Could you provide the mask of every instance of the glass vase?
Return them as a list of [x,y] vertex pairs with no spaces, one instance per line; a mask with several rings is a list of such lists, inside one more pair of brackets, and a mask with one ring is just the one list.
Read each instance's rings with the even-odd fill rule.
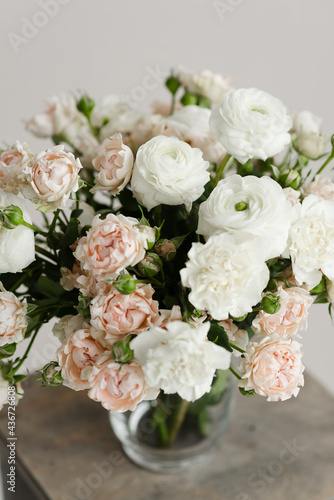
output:
[[175,473],[205,461],[215,450],[228,427],[235,398],[237,384],[234,376],[228,371],[217,371],[211,391],[195,402],[189,403],[176,395],[168,395],[161,393],[157,400],[153,401],[140,403],[133,412],[114,414],[109,414],[111,426],[116,436],[119,440],[126,455],[136,464],[151,471],[163,473]]

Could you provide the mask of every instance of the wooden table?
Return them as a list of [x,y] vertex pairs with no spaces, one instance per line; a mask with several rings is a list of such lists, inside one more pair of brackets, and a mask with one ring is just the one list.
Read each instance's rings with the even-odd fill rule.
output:
[[[334,500],[334,399],[308,375],[299,397],[282,403],[268,403],[262,398],[245,398],[238,394],[235,415],[229,431],[222,441],[218,451],[206,464],[175,475],[162,475],[145,471],[132,464],[124,455],[110,428],[107,413],[99,404],[89,400],[84,392],[75,392],[66,388],[40,388],[38,382],[29,381],[26,385],[26,394],[17,408],[17,454],[19,471],[33,492],[30,498],[27,488],[22,496],[15,496],[16,500],[44,499],[65,500],[189,500]],[[0,415],[0,437],[6,438],[7,416],[4,410]]]

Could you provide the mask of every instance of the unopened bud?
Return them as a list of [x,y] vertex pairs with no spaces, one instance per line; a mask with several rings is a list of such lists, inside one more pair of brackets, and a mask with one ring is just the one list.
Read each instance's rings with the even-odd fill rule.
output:
[[0,207],[0,224],[7,229],[15,229],[17,226],[21,225],[24,220],[23,213],[20,207],[12,205],[8,207]]
[[261,302],[261,307],[265,312],[269,314],[273,314],[277,313],[280,309],[281,305],[280,304],[280,300],[278,296],[274,294],[269,294],[264,297],[263,298]]
[[300,184],[301,178],[300,174],[295,170],[285,169],[281,174],[280,178],[280,182],[285,186],[283,187],[289,187],[293,189],[297,189]]
[[158,240],[158,241],[154,247],[155,252],[163,259],[168,261],[173,259],[172,258],[176,255],[176,246],[171,240],[165,239],[160,239],[162,240]]
[[165,84],[168,90],[174,95],[176,94],[181,84],[178,78],[174,76],[170,76],[170,77],[166,79]]
[[92,111],[95,105],[95,103],[89,96],[85,95],[78,101],[77,105],[77,109],[86,116],[89,117],[90,117]]
[[310,159],[316,160],[325,152],[326,148],[327,137],[323,135],[319,135],[314,133],[303,135],[297,138],[294,144],[298,152]]
[[112,357],[114,361],[121,364],[128,363],[132,360],[134,351],[130,348],[129,341],[127,340],[120,340],[115,342],[114,341],[112,348]]
[[136,287],[136,279],[132,276],[128,274],[123,274],[117,279],[118,280],[113,282],[113,284],[118,291],[123,294],[126,295],[133,293]]
[[41,380],[43,386],[57,386],[62,384],[63,380],[62,376],[61,375],[61,369],[56,361],[53,361],[44,366],[42,370],[40,371],[41,375],[41,378],[37,380]]
[[198,101],[198,97],[196,95],[189,92],[185,92],[185,93],[183,96],[180,101],[183,106],[193,105],[197,105]]
[[201,96],[198,99],[198,106],[203,107],[201,108],[206,108],[210,109],[211,107],[211,103],[209,99],[205,97]]
[[159,273],[162,267],[162,262],[160,258],[157,254],[148,252],[143,260],[139,262],[138,266],[137,266],[140,273],[144,276],[148,278],[154,277],[155,275]]

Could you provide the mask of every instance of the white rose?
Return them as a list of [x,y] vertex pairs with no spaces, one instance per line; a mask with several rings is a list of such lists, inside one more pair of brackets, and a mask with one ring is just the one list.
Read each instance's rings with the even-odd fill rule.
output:
[[208,172],[209,162],[204,161],[202,152],[198,148],[193,148],[186,143],[174,137],[156,136],[138,149],[131,185],[134,195],[138,202],[149,210],[160,204],[173,205],[185,204],[187,211],[191,209],[192,202],[199,198],[204,191],[204,186],[209,180],[210,176]]
[[[35,260],[35,251],[34,234],[33,230],[27,227],[21,225],[13,229],[7,229],[1,226],[0,227],[0,273],[13,273],[20,272]],[[24,220],[31,224],[31,220],[25,201],[15,195],[10,193],[6,194],[0,189],[0,207],[6,207],[12,205],[20,207],[23,213]]]
[[305,156],[311,159],[317,159],[325,152],[327,139],[326,137],[320,133],[320,127],[322,119],[317,117],[308,111],[301,111],[294,117],[293,132],[294,144],[296,149]]
[[186,268],[182,269],[180,273],[183,285],[190,288],[189,301],[198,309],[207,310],[214,319],[221,320],[227,319],[230,314],[235,317],[240,317],[252,311],[252,307],[260,301],[262,292],[269,280],[269,271],[263,258],[262,245],[251,239],[240,241],[231,234],[224,233],[210,237],[204,245],[200,243],[193,243],[192,247],[188,254],[189,260],[186,264]]
[[292,125],[292,118],[288,115],[285,107],[280,100],[263,91],[254,88],[229,91],[220,107],[215,108],[212,112],[210,120],[210,126],[213,137],[221,142],[228,152],[241,163],[245,163],[249,159],[256,158],[264,160],[279,153],[291,142],[291,137],[288,132]]
[[95,180],[95,186],[90,190],[94,193],[99,190],[109,190],[112,195],[115,196],[121,192],[122,190],[130,180],[134,161],[133,154],[130,148],[123,144],[122,135],[118,133],[109,138],[105,139],[96,152],[96,155],[92,163],[94,168],[98,173],[98,174]]
[[82,167],[79,158],[76,159],[72,153],[65,153],[64,146],[59,145],[38,154],[34,159],[31,164],[24,169],[21,181],[21,188],[24,196],[37,204],[36,209],[46,212],[50,212],[60,208],[65,208],[70,195],[79,189],[79,172]]
[[176,111],[171,116],[167,117],[156,118],[157,123],[153,128],[153,135],[159,135],[174,136],[186,142],[192,147],[196,147],[202,150],[204,159],[211,162],[220,162],[227,152],[220,143],[213,138],[210,131],[209,121],[211,110],[197,106],[186,106]]
[[293,208],[293,220],[290,231],[287,250],[284,253],[284,257],[291,256],[293,273],[299,285],[306,283],[310,289],[314,287],[320,282],[323,274],[330,279],[334,280],[334,202],[324,200],[314,195],[310,195],[300,204],[296,204]]
[[86,168],[92,169],[92,161],[96,155],[97,150],[100,144],[96,138],[91,131],[84,128],[80,129],[75,136],[71,141],[78,152],[80,152],[80,160],[82,165]]
[[266,260],[280,255],[285,250],[292,216],[292,208],[279,184],[269,177],[261,177],[232,175],[220,181],[207,200],[200,205],[199,214],[199,223],[197,232],[207,238],[214,234],[226,232],[242,235],[246,238],[255,237],[263,248]]
[[139,335],[131,341],[130,346],[134,351],[134,357],[142,367],[146,382],[151,388],[161,389],[167,394],[179,393],[180,397],[188,401],[194,401],[210,391],[216,369],[226,370],[230,367],[231,354],[223,348],[207,340],[207,334],[210,328],[209,321],[195,329],[188,324],[181,321],[174,321],[167,324],[164,329],[157,327],[153,327]]
[[7,292],[0,281],[0,346],[13,343],[18,343],[23,340],[28,325],[26,316],[27,312],[27,308],[26,299],[22,302],[10,291]]
[[45,100],[45,111],[37,114],[26,124],[26,128],[32,133],[38,137],[51,137],[54,135],[63,134],[72,139],[80,128],[87,125],[86,118],[78,111],[75,98],[69,94],[62,94],[58,96],[53,96]]
[[212,104],[221,104],[226,94],[231,88],[229,82],[229,78],[223,76],[212,72],[208,70],[204,70],[196,72],[190,71],[182,68],[178,76],[183,86],[186,87],[189,92],[202,96],[210,100]]

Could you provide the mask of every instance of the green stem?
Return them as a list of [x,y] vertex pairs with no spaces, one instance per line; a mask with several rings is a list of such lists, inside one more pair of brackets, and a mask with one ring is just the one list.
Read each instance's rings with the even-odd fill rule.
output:
[[173,94],[172,97],[172,101],[171,105],[170,114],[171,115],[174,113],[175,107],[176,98],[175,100],[175,94]]
[[243,349],[239,347],[235,344],[231,342],[229,342],[230,346],[234,349],[240,352],[241,353],[245,353],[245,349],[244,351]]
[[218,167],[216,175],[214,182],[214,186],[216,186],[220,180],[222,176],[224,170],[227,164],[231,157],[231,156],[228,152],[224,157],[219,166]]
[[49,234],[41,230],[35,226],[26,222],[27,221],[24,221],[19,224],[22,225],[31,229],[38,233],[44,235],[42,236],[46,236]]
[[23,356],[18,364],[11,372],[9,376],[12,377],[22,365],[27,358],[35,339],[36,339],[37,335],[39,331],[42,326],[42,324],[40,324],[36,329],[33,335],[25,352]]
[[154,222],[158,228],[159,227],[161,226],[161,219],[162,209],[162,205],[160,204],[154,208]]
[[312,180],[313,182],[315,178],[315,177],[321,173],[324,169],[334,158],[334,154],[332,153],[327,159],[324,163],[319,169],[314,176]]
[[180,430],[183,423],[189,406],[189,402],[185,400],[182,400],[179,407],[174,416],[174,418],[172,426],[170,432],[169,437],[166,444],[168,447],[172,446]]
[[231,367],[229,367],[229,369],[237,379],[241,380],[241,376]]
[[15,291],[24,281],[26,279],[27,275],[31,274],[34,271],[38,269],[43,265],[41,264],[38,265],[32,268],[25,269],[23,272],[23,276],[20,277],[16,282],[10,289],[11,292]]

